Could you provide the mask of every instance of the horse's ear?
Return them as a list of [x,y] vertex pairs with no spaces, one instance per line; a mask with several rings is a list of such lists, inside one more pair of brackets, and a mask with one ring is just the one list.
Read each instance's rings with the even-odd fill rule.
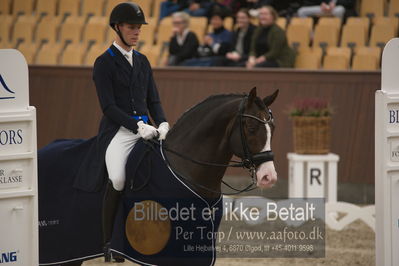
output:
[[250,92],[248,98],[248,106],[249,106],[254,102],[257,97],[256,87],[253,87]]
[[273,94],[268,96],[263,99],[264,104],[268,107],[269,106],[274,102],[277,97],[279,93],[279,92],[278,88]]

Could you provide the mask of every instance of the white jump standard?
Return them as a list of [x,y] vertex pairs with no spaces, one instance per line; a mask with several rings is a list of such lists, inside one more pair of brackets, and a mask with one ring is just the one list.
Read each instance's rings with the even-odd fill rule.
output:
[[0,219],[1,223],[0,232],[0,264],[17,266],[38,265],[38,209],[37,186],[37,155],[36,132],[36,109],[29,105],[28,72],[28,66],[22,54],[18,50],[6,49],[0,51]]
[[376,265],[381,266],[394,266],[399,265],[399,169],[399,120],[398,116],[399,112],[399,77],[398,73],[399,61],[399,39],[395,38],[388,42],[384,50],[382,58],[382,87],[376,93],[375,130],[375,192],[376,214]]

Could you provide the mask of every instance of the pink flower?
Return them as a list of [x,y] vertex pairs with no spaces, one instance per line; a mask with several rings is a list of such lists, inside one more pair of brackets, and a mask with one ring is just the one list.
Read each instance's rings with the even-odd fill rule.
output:
[[326,99],[314,98],[306,98],[304,99],[300,99],[295,101],[293,110],[291,111],[291,115],[296,116],[327,116],[331,114],[330,107],[328,102]]

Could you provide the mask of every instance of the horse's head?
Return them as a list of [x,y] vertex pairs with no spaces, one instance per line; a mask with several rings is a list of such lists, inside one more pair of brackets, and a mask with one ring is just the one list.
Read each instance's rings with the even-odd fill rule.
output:
[[271,95],[264,98],[263,100],[256,95],[256,88],[253,88],[250,92],[249,96],[241,102],[239,113],[230,136],[230,146],[234,154],[244,160],[244,162],[249,163],[249,167],[255,167],[256,172],[257,186],[263,188],[267,188],[272,187],[277,180],[277,174],[274,165],[271,149],[271,144],[274,128],[274,121],[269,107],[274,101],[278,94],[278,89]]

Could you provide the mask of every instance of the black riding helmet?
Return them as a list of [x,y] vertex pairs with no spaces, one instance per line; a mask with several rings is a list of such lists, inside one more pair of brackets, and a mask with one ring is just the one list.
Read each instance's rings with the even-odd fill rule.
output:
[[115,6],[112,11],[110,16],[110,20],[109,24],[113,29],[115,24],[123,23],[136,24],[148,24],[145,20],[144,12],[142,10],[139,5],[136,4],[131,2],[124,2],[126,3],[121,3]]
[[119,28],[114,26],[121,23],[136,24],[148,24],[145,19],[145,17],[144,13],[140,7],[140,6],[134,3],[130,2],[124,2],[126,3],[121,3],[115,6],[112,11],[110,17],[109,26],[110,24],[111,28],[115,30],[120,37],[122,41],[126,45],[128,45],[125,41],[121,34],[119,30]]

